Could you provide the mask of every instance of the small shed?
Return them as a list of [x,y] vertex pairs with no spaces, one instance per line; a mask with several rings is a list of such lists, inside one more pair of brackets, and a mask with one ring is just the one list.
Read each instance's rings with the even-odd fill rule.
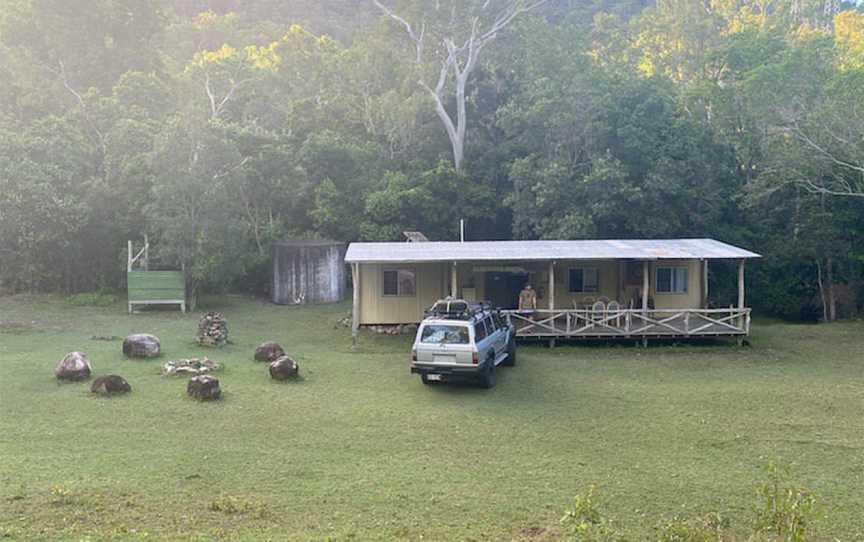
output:
[[344,299],[346,288],[346,271],[345,262],[346,244],[332,241],[289,241],[275,242],[272,247],[273,271],[272,293],[274,303],[286,305],[321,304],[338,302]]

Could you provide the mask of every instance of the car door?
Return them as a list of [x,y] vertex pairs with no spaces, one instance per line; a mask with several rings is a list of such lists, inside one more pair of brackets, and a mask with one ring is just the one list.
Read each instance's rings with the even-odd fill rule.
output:
[[500,359],[503,354],[506,350],[506,341],[507,337],[506,330],[501,326],[499,321],[494,316],[490,316],[486,318],[487,327],[492,338],[492,342],[495,353],[495,357],[496,361]]

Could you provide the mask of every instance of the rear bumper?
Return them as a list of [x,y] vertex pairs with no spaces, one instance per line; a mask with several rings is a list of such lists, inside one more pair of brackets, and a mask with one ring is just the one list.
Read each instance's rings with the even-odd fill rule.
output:
[[486,368],[486,363],[478,365],[470,365],[472,366],[462,365],[458,366],[452,365],[440,365],[416,363],[412,363],[410,370],[411,374],[429,375],[430,374],[456,376],[473,376],[482,373]]

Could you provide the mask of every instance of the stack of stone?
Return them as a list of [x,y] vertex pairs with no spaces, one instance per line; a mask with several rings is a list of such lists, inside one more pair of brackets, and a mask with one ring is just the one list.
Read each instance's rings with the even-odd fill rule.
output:
[[207,312],[201,319],[199,323],[196,339],[199,345],[205,346],[220,347],[224,345],[228,339],[228,330],[227,323],[223,315],[218,312]]

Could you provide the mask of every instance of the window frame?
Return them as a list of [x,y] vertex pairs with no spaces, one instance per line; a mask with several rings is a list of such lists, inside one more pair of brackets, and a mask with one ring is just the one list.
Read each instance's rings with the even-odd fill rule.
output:
[[[601,281],[600,279],[601,275],[599,267],[586,266],[576,266],[568,268],[567,284],[568,288],[568,293],[573,294],[598,294],[601,290]],[[585,280],[586,270],[593,270],[596,276],[596,285],[594,290],[585,290]],[[580,290],[574,290],[572,287],[572,272],[578,270],[582,270],[582,282]]]
[[[675,265],[664,265],[655,267],[654,274],[654,290],[656,295],[685,295],[689,294],[690,285],[689,274],[689,266]],[[666,291],[660,290],[659,286],[660,284],[659,279],[661,270],[670,270],[670,278],[669,282],[670,290]],[[676,272],[679,270],[683,271],[684,281],[684,286],[683,290],[677,290],[678,281],[676,278]]]
[[[381,296],[388,298],[412,298],[417,296],[417,273],[415,268],[411,267],[387,267],[381,269]],[[413,291],[409,294],[402,293],[400,278],[399,276],[400,272],[411,272],[413,279]],[[386,280],[385,275],[389,272],[396,272],[396,294],[390,294],[386,292]]]

